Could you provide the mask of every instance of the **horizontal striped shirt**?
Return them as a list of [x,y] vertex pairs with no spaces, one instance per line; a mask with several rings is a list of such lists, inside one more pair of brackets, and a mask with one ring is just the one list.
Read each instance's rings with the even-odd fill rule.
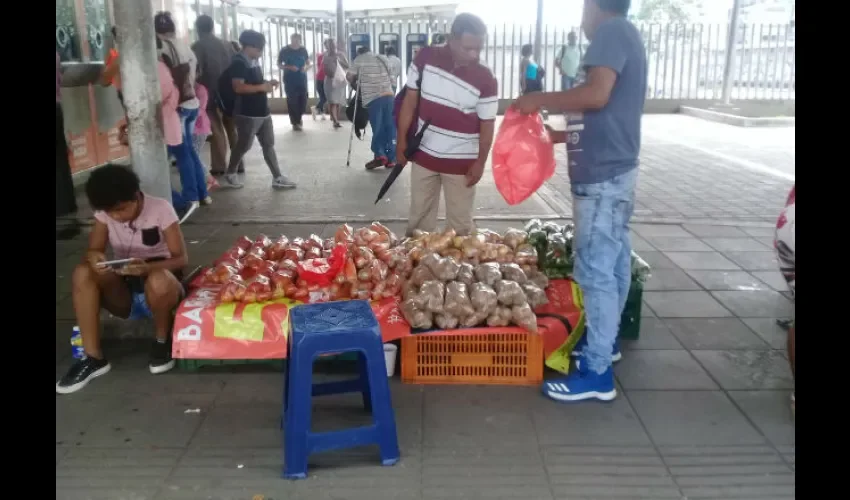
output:
[[362,97],[363,106],[368,106],[370,102],[378,98],[383,94],[392,94],[391,78],[390,71],[390,64],[385,56],[375,54],[371,52],[367,52],[358,56],[353,62],[349,70],[349,72],[357,76],[359,83],[360,93]]
[[[428,119],[432,122],[423,136],[418,152],[411,158],[418,164],[435,172],[460,175],[464,174],[479,156],[479,135],[481,121],[495,120],[498,109],[497,82],[490,69],[478,62],[456,67],[449,46],[427,48],[420,51],[409,69],[406,86],[414,90],[420,90],[419,117],[419,128]],[[421,89],[416,88],[421,77]]]

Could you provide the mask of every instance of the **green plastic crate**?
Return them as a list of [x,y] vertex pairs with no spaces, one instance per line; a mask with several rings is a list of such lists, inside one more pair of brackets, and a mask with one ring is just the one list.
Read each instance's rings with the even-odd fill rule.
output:
[[641,316],[643,288],[644,286],[642,280],[633,279],[631,283],[626,303],[621,317],[621,321],[619,333],[619,338],[633,340],[639,339]]
[[178,369],[193,372],[205,367],[239,366],[256,365],[265,365],[277,369],[282,369],[284,365],[284,360],[280,359],[226,359],[222,360],[216,359],[177,359],[176,365]]
[[[277,369],[282,369],[285,363],[285,359],[237,359],[233,360],[229,359],[224,360],[212,359],[177,359],[176,367],[182,370],[193,372],[205,367],[237,366],[256,365],[265,365]],[[316,361],[317,365],[339,361],[357,361],[357,352],[350,352],[338,355],[323,357]]]

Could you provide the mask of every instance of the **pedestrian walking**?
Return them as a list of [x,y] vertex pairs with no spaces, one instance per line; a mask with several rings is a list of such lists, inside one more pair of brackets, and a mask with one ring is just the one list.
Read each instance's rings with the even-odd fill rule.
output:
[[265,38],[263,34],[253,30],[244,30],[238,39],[242,50],[233,57],[230,67],[226,70],[231,80],[231,87],[218,89],[223,98],[223,104],[231,110],[237,133],[237,142],[232,150],[227,172],[220,182],[222,188],[240,188],[244,186],[237,177],[237,169],[244,156],[252,147],[255,135],[261,146],[264,158],[273,177],[272,187],[276,189],[287,189],[296,187],[295,183],[281,173],[274,147],[274,130],[267,95],[280,85],[276,80],[265,81],[259,61],[265,46]]
[[278,66],[283,72],[284,91],[286,95],[288,112],[293,129],[298,132],[304,128],[302,119],[307,107],[307,78],[306,73],[310,68],[309,54],[303,46],[301,34],[295,33],[290,38],[290,44],[280,50],[278,58]]
[[201,205],[211,203],[206,184],[206,174],[203,164],[192,146],[195,124],[198,118],[200,102],[195,94],[195,85],[197,66],[197,58],[186,42],[176,36],[176,26],[169,12],[160,12],[155,15],[154,22],[157,46],[161,59],[169,69],[177,89],[178,105],[177,109],[180,120],[182,140],[179,146],[173,146],[169,153],[175,157],[181,181],[181,192],[182,200],[186,205],[184,219]]
[[[195,22],[198,39],[191,47],[197,58],[197,81],[203,85],[209,93],[209,97],[206,107],[206,112],[210,125],[210,170],[213,175],[223,175],[227,167],[228,151],[234,147],[236,140],[236,131],[231,117],[224,115],[218,105],[217,84],[222,72],[229,66],[233,56],[238,52],[231,44],[215,36],[213,18],[207,15],[199,15]],[[239,163],[237,173],[244,173],[244,163]]]
[[322,58],[322,68],[325,78],[323,83],[324,93],[327,99],[328,107],[328,114],[330,115],[334,128],[340,128],[339,116],[340,106],[345,105],[345,94],[347,83],[345,73],[349,67],[349,63],[343,52],[337,50],[336,44],[334,38],[327,38],[324,43],[325,51]]
[[394,101],[389,63],[384,56],[375,54],[367,47],[362,47],[363,51],[352,63],[348,71],[348,77],[353,85],[356,78],[363,106],[367,109],[372,133],[371,147],[374,158],[365,165],[366,169],[370,170],[383,166],[391,168],[395,165],[396,151],[396,130],[392,115]]

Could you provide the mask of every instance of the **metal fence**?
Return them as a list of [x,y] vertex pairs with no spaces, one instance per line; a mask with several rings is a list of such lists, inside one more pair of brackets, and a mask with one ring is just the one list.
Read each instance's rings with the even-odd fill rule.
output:
[[[714,100],[721,98],[728,37],[728,24],[640,24],[639,28],[645,44],[648,64],[647,99]],[[795,100],[795,28],[789,25],[761,24],[741,26],[733,52],[733,69],[731,79],[731,97],[735,100]],[[525,44],[533,44],[534,25],[489,25],[487,43],[482,54],[482,62],[491,68],[499,83],[500,97],[506,99],[518,97],[520,90],[520,47]],[[265,33],[269,43],[261,63],[267,78],[283,79],[277,64],[277,54],[288,42],[291,33],[302,33],[305,47],[315,62],[324,40],[336,35],[335,23],[309,20],[279,19],[275,21],[239,22],[238,30],[253,29]],[[404,46],[407,34],[423,33],[429,35],[449,32],[449,22],[432,23],[415,21],[359,22],[346,22],[346,35],[366,33],[371,35],[372,50],[377,50],[379,34],[398,33],[402,42],[400,57],[405,68],[409,65]],[[549,90],[560,90],[560,77],[556,67],[556,59],[571,30],[580,34],[579,28],[544,25],[543,30],[540,64],[546,69],[544,87]],[[310,95],[315,95],[314,81],[309,83]],[[580,49],[585,49],[588,42],[581,37]],[[274,96],[282,96],[282,89],[278,89]],[[231,38],[239,37],[231,32]]]

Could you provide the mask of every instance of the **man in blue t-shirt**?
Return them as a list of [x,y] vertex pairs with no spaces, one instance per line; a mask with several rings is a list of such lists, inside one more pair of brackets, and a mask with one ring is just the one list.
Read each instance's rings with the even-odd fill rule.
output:
[[576,228],[574,277],[583,292],[586,317],[586,334],[576,349],[578,355],[577,370],[565,378],[545,383],[543,389],[546,395],[558,401],[571,402],[589,399],[611,400],[616,397],[612,363],[621,357],[616,342],[621,314],[624,308],[631,280],[630,261],[629,220],[633,212],[638,171],[641,119],[647,87],[647,66],[644,45],[637,28],[625,18],[631,0],[585,0],[582,28],[590,42],[577,77],[576,87],[562,92],[527,94],[513,104],[523,113],[533,113],[543,108],[567,113],[566,131],[549,130],[554,142],[566,144],[573,202],[573,217]]
[[284,91],[286,95],[288,112],[293,129],[297,131],[302,130],[303,123],[302,118],[306,111],[308,95],[306,72],[311,68],[310,59],[308,53],[302,44],[301,34],[295,33],[290,36],[290,44],[280,50],[278,58],[278,66],[283,72]]

